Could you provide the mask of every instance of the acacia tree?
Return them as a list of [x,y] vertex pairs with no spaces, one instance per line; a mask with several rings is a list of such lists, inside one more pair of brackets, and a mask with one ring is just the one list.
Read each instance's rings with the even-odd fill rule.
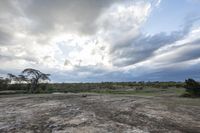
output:
[[46,81],[50,81],[50,77],[49,79],[50,74],[46,74],[41,72],[41,71],[35,69],[29,68],[28,68],[24,70],[23,69],[22,73],[27,80],[28,78],[28,80],[30,83],[30,92],[33,93],[37,92],[39,90],[37,90],[39,86],[39,83]]

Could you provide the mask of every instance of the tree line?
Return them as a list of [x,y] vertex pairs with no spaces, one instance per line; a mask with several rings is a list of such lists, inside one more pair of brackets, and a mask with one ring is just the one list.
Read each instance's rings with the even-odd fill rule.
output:
[[38,70],[30,68],[26,68],[28,69],[25,69],[17,76],[13,74],[9,73],[7,74],[7,78],[0,77],[0,91],[3,90],[21,90],[25,91],[29,93],[41,93],[62,92],[75,92],[75,93],[94,90],[116,90],[124,88],[124,89],[135,88],[141,90],[145,87],[148,88],[154,88],[167,89],[171,87],[181,88],[185,88],[185,92],[184,96],[191,97],[200,97],[200,83],[196,81],[193,79],[186,79],[185,82],[176,82],[172,81],[168,82],[161,82],[157,81],[151,82],[150,81],[146,82],[142,81],[136,82],[111,82],[91,83],[57,83],[47,84],[50,79],[50,74],[46,74]]

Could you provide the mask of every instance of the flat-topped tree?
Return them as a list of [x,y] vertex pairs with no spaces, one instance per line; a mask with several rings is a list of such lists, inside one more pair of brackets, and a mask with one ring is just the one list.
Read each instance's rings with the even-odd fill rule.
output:
[[37,92],[37,91],[39,84],[40,83],[46,81],[50,81],[50,77],[49,79],[50,74],[46,74],[41,72],[41,71],[35,69],[29,68],[28,68],[24,70],[23,69],[22,73],[30,82],[31,83],[30,92],[33,93]]

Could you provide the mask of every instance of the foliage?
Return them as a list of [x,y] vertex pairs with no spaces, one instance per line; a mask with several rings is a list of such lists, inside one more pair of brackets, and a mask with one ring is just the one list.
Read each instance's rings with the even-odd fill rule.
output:
[[3,90],[8,87],[9,79],[6,79],[2,77],[0,77],[0,90]]
[[39,89],[39,83],[46,81],[49,81],[50,80],[49,75],[50,77],[50,74],[46,74],[41,72],[41,71],[35,69],[29,68],[28,68],[22,71],[23,76],[24,74],[26,78],[26,80],[27,78],[30,83],[30,93],[36,93],[40,92]]
[[193,79],[187,79],[186,81],[185,79],[185,84],[186,92],[185,96],[200,97],[200,83],[199,83]]
[[6,78],[0,77],[0,91],[11,90],[19,91],[20,89],[20,92],[39,93],[46,93],[47,85],[48,84],[44,83],[50,80],[49,75],[50,77],[50,74],[46,74],[41,72],[41,71],[35,69],[29,68],[28,68],[24,70],[23,69],[22,74],[21,74],[17,76],[13,74],[9,73],[7,75],[8,78]]
[[[46,83],[46,81],[50,80],[49,78],[49,74],[42,73],[41,71],[30,68],[23,70],[20,75],[16,76],[12,74],[8,74],[8,79],[7,77],[6,82],[0,82],[0,89],[5,90],[14,90],[18,92],[27,93],[48,93],[61,92],[65,93],[70,92],[74,93],[87,92],[103,93],[114,94],[146,94],[150,95],[157,94],[173,93],[180,94],[184,91],[183,86],[184,88],[184,83],[182,82],[176,82],[172,81],[168,82],[159,82],[161,81],[147,82],[142,81],[136,82],[112,82],[90,83]],[[178,90],[177,92],[175,91]]]

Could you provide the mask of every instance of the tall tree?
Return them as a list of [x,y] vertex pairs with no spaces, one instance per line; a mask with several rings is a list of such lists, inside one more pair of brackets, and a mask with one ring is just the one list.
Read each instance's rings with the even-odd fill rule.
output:
[[33,93],[37,92],[38,87],[40,82],[49,81],[50,81],[50,77],[49,79],[50,74],[46,74],[41,72],[41,71],[35,69],[29,68],[28,68],[24,70],[23,69],[22,73],[28,80],[29,78],[29,80],[31,84],[30,88],[30,92]]

